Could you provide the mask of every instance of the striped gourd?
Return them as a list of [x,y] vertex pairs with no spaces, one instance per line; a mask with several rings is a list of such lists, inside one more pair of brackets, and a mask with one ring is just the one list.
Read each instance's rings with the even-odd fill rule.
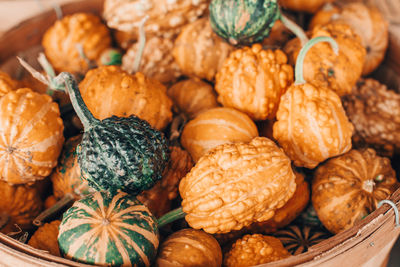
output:
[[155,258],[159,242],[158,237],[158,226],[155,218],[144,205],[143,205],[134,197],[125,193],[119,193],[113,196],[105,192],[95,192],[76,202],[64,215],[59,230],[58,241],[61,253],[67,258],[90,264],[113,266],[149,266]]
[[63,134],[63,122],[60,116],[59,108],[57,104],[53,102],[50,96],[36,93],[27,88],[22,88],[15,91],[11,91],[0,99],[0,179],[11,184],[17,184],[30,183],[48,176],[52,170],[57,164],[57,160],[61,150],[64,139]]

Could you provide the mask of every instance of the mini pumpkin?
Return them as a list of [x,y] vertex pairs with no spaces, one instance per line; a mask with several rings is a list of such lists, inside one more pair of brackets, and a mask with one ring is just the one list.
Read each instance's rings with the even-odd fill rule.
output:
[[252,120],[245,114],[232,108],[225,108],[220,107],[216,108],[210,109],[201,113],[194,119],[188,122],[183,129],[181,137],[181,144],[190,154],[194,161],[197,162],[201,156],[205,155],[209,150],[221,144],[239,142],[248,142],[258,135],[258,131],[256,126]]
[[312,183],[312,202],[320,220],[329,231],[335,234],[351,227],[377,208],[379,201],[386,199],[398,188],[399,184],[397,181],[395,171],[393,170],[389,159],[377,156],[373,149],[368,148],[364,150],[353,150],[341,156],[329,160],[324,164],[316,169]]
[[3,96],[9,92],[18,88],[18,82],[12,79],[6,72],[0,71],[0,97],[2,97]]
[[[348,3],[342,6],[340,9],[336,8],[337,12],[332,11],[330,14],[331,16],[328,22],[335,22],[344,23],[350,26],[354,31],[357,34],[361,37],[361,41],[366,50],[366,56],[362,74],[367,75],[376,69],[380,65],[384,58],[388,45],[389,40],[388,23],[378,9],[372,6],[368,6],[360,2],[355,3]],[[314,20],[314,25],[319,22]]]
[[163,129],[172,119],[172,111],[171,113],[172,102],[168,97],[166,93],[166,87],[156,80],[148,78],[140,72],[131,75],[116,66],[101,66],[88,72],[85,77],[79,85],[80,92],[85,103],[91,112],[96,118],[101,120],[113,116],[127,117],[131,115],[135,115],[151,124],[155,129]]
[[195,118],[198,114],[206,110],[213,108],[218,107],[217,96],[210,84],[203,81],[197,78],[193,78],[185,80],[176,83],[168,89],[167,94],[182,113],[183,111],[191,119]]
[[183,74],[206,79],[210,81],[214,80],[214,77],[221,68],[225,60],[233,50],[234,48],[225,42],[212,31],[210,24],[209,19],[206,17],[200,19],[185,26],[175,41],[175,45],[173,49],[172,53]]
[[280,50],[263,50],[261,44],[256,44],[251,47],[245,47],[236,50],[230,54],[229,58],[225,61],[223,66],[216,76],[215,88],[218,94],[218,100],[223,106],[235,108],[245,113],[255,120],[262,120],[274,118],[278,107],[281,95],[284,93],[293,81],[293,68],[287,64],[287,56]]
[[329,3],[335,1],[333,0],[279,0],[279,4],[283,7],[291,10],[310,13],[314,13],[320,9],[324,4]]
[[224,257],[224,266],[229,267],[237,267],[252,266],[275,261],[283,259],[289,257],[290,253],[284,248],[280,240],[274,237],[270,236],[266,236],[259,234],[255,234],[251,235],[246,235],[236,241],[233,245],[231,249]]
[[222,263],[222,254],[220,246],[214,237],[200,230],[190,229],[183,229],[172,234],[161,244],[156,262],[156,266],[161,267],[181,266],[192,267],[199,266],[220,267]]
[[273,217],[277,209],[285,205],[295,192],[295,176],[291,168],[291,161],[274,142],[266,138],[257,137],[247,143],[221,144],[202,157],[185,177],[180,182],[179,189],[182,199],[182,209],[186,214],[185,218],[191,227],[197,229],[203,228],[207,233],[225,233],[245,227],[256,221],[265,221]]
[[[320,43],[311,48],[304,60],[304,79],[315,86],[329,88],[341,96],[345,95],[350,93],[353,87],[361,76],[365,60],[366,51],[362,44],[359,36],[348,25],[340,23],[330,23],[325,25],[319,25],[313,29],[310,34],[312,38],[324,36],[333,38],[337,43],[339,47],[338,55],[337,56],[327,43]],[[289,58],[293,65],[301,49],[300,40],[296,38],[288,42],[284,49]]]
[[[143,53],[139,70],[145,75],[150,78],[155,79],[162,83],[169,83],[175,81],[181,74],[180,70],[171,53],[174,46],[173,39],[154,36],[146,40],[146,44]],[[139,48],[139,43],[134,43],[127,51],[122,60],[122,68],[131,74],[134,70],[135,57],[137,56]]]
[[[101,55],[103,51],[111,46],[111,39],[109,31],[105,25],[101,22],[99,17],[89,13],[74,13],[76,14],[66,16],[59,20],[47,30],[43,37],[42,44],[45,54],[57,72],[66,71],[76,73],[85,73],[89,68],[88,60],[96,61]],[[84,56],[80,54],[79,45],[83,49]]]
[[47,223],[37,229],[30,239],[28,243],[28,245],[29,245],[37,249],[47,251],[51,254],[57,256],[61,256],[57,239],[59,231],[59,226],[61,222],[60,220],[56,220],[49,223]]
[[60,116],[58,105],[52,101],[50,96],[37,93],[28,88],[22,88],[15,91],[11,91],[0,99],[0,179],[11,184],[17,184],[30,183],[44,178],[50,174],[52,170],[57,164],[57,160],[60,153],[64,139],[63,134],[63,122]]

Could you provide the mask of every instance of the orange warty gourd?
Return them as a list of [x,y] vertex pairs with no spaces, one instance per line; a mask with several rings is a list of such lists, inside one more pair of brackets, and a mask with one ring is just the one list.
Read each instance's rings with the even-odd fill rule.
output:
[[377,208],[379,201],[386,199],[398,188],[399,184],[397,181],[395,171],[393,170],[389,159],[377,156],[373,149],[367,149],[363,150],[353,150],[339,157],[331,159],[321,166],[316,170],[312,184],[312,202],[319,219],[328,230],[333,233],[338,233],[351,227]]
[[185,177],[180,182],[179,189],[182,199],[182,209],[186,214],[185,219],[192,228],[197,229],[201,228],[208,233],[225,233],[235,230],[239,230],[253,222],[265,221],[273,217],[276,210],[282,207],[293,195],[296,189],[295,176],[291,167],[291,161],[274,142],[266,138],[257,137],[247,143],[221,144],[202,157]]
[[155,128],[159,130],[165,128],[168,123],[172,120],[172,111],[171,113],[172,102],[166,94],[166,87],[156,80],[148,78],[140,72],[131,75],[116,66],[101,66],[88,72],[85,77],[79,85],[79,88],[83,99],[88,108],[95,117],[100,120],[113,116],[126,117],[134,115],[148,122]]
[[48,251],[50,254],[61,257],[61,256],[57,239],[59,231],[58,229],[61,222],[60,220],[56,220],[49,223],[46,223],[42,226],[37,229],[30,239],[28,243],[28,245],[40,250]]
[[279,0],[279,4],[283,7],[292,10],[297,11],[310,13],[314,13],[320,9],[324,4],[329,3],[335,1],[333,0]]
[[287,56],[280,50],[263,50],[261,44],[255,44],[251,47],[245,47],[236,50],[230,54],[229,58],[225,61],[223,66],[216,76],[215,88],[218,94],[218,100],[223,106],[237,109],[245,113],[255,120],[262,120],[274,118],[278,107],[281,95],[286,91],[288,87],[293,81],[293,68],[287,64]]
[[183,229],[172,234],[161,244],[156,262],[156,266],[161,267],[181,266],[190,267],[202,266],[215,267],[220,267],[222,263],[222,251],[217,241],[210,235],[200,230],[190,229]]
[[175,84],[168,89],[167,94],[182,113],[183,111],[191,119],[195,118],[198,114],[206,110],[213,108],[218,107],[217,96],[213,89],[211,85],[197,78],[193,78],[181,81]]
[[58,105],[52,101],[50,96],[37,93],[27,88],[22,88],[15,91],[11,91],[0,99],[0,179],[11,184],[19,184],[30,183],[42,179],[50,174],[52,170],[57,164],[57,160],[60,153],[64,139],[63,134],[63,122],[60,116]]
[[59,72],[64,71],[76,73],[85,73],[89,67],[87,61],[80,53],[78,48],[79,44],[83,50],[85,57],[90,60],[95,61],[100,57],[103,51],[111,46],[111,39],[109,31],[105,25],[101,22],[99,17],[89,13],[75,13],[75,14],[63,17],[61,20],[56,21],[54,25],[47,30],[43,37],[42,44],[46,55],[55,70]]
[[224,257],[224,266],[229,267],[239,267],[252,266],[275,261],[283,259],[288,257],[291,255],[283,246],[280,240],[276,238],[271,236],[267,236],[259,234],[255,234],[251,235],[246,235],[239,239],[235,242],[230,250]]
[[182,146],[188,151],[195,162],[208,151],[213,148],[221,144],[239,142],[248,142],[258,135],[258,131],[256,126],[252,120],[245,114],[232,108],[226,108],[218,107],[200,113],[197,117],[186,124],[182,132],[181,139]]
[[312,30],[315,26],[320,25],[324,25],[330,23],[333,16],[337,16],[340,12],[340,8],[338,5],[331,3],[327,3],[319,10],[313,16],[308,26],[309,30]]
[[18,88],[18,82],[14,80],[5,72],[0,71],[0,98],[9,92]]
[[214,80],[214,77],[221,68],[225,60],[234,49],[232,46],[227,43],[213,32],[208,17],[207,16],[185,26],[179,36],[175,41],[175,45],[172,53],[183,74],[209,80],[210,81]]

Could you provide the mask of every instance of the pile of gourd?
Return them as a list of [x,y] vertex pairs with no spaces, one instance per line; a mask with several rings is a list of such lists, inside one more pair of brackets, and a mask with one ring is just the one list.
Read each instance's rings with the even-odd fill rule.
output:
[[[21,62],[44,85],[27,76],[22,80],[14,80],[5,73],[0,73],[0,184],[3,197],[0,203],[0,232],[14,236],[36,248],[83,263],[112,266],[250,266],[278,260],[307,251],[308,247],[355,225],[376,209],[379,202],[389,197],[400,186],[390,160],[400,151],[400,95],[369,76],[382,62],[388,45],[388,24],[376,8],[359,2],[324,0],[256,0],[191,0],[175,1],[105,0],[102,18],[84,12],[62,17],[48,29],[42,39],[44,54],[38,57],[44,71],[38,71]],[[307,33],[292,21],[300,18],[300,25],[309,27]],[[73,109],[76,113],[72,118],[64,115]]]

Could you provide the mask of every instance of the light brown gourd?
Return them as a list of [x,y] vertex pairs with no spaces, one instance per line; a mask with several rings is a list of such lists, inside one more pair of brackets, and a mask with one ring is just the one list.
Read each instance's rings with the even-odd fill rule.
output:
[[263,50],[261,44],[255,44],[251,47],[245,47],[238,49],[231,53],[228,59],[224,62],[223,66],[216,76],[215,90],[218,92],[218,100],[223,106],[237,109],[245,113],[254,120],[262,120],[274,118],[278,107],[281,95],[284,93],[293,81],[293,68],[287,64],[287,56],[280,50]]
[[274,216],[276,209],[281,208],[293,195],[296,187],[294,174],[291,168],[291,161],[275,143],[267,138],[257,137],[247,143],[224,144],[214,148],[200,159],[187,175],[180,182],[179,189],[182,199],[182,209],[187,214],[185,218],[191,227],[197,229],[201,228],[208,233],[225,233],[235,230],[239,230],[255,221],[265,221]]
[[30,183],[44,178],[50,174],[52,170],[57,164],[57,160],[60,153],[64,139],[63,132],[64,128],[57,103],[53,102],[50,96],[37,93],[28,88],[22,88],[15,91],[11,91],[0,99],[0,179],[11,184],[19,184]]
[[172,53],[183,74],[213,81],[216,74],[221,68],[225,60],[234,49],[234,48],[214,33],[211,27],[208,16],[198,20],[185,26],[175,41],[175,45]]
[[320,220],[327,229],[333,233],[337,233],[349,228],[376,209],[379,201],[386,199],[398,188],[399,184],[397,181],[395,172],[391,166],[390,159],[377,156],[373,149],[365,149],[363,150],[353,150],[339,157],[331,159],[321,166],[316,170],[312,184],[312,204]]
[[232,108],[226,108],[218,107],[200,113],[197,117],[186,124],[181,135],[181,144],[190,154],[194,161],[197,162],[201,156],[205,155],[209,150],[221,144],[239,142],[248,142],[258,135],[258,131],[256,126],[252,120],[245,114]]
[[[60,72],[64,71],[76,73],[85,73],[89,68],[88,60],[96,61],[101,55],[103,51],[111,46],[111,39],[109,31],[105,25],[101,23],[100,18],[90,13],[74,13],[76,14],[66,16],[61,19],[56,21],[54,25],[47,30],[43,37],[42,43],[46,56],[56,71]],[[80,54],[78,47],[80,45],[87,60]]]
[[56,220],[49,223],[46,223],[42,226],[37,229],[28,242],[28,245],[40,250],[48,251],[50,254],[61,257],[61,256],[57,239],[59,231],[58,229],[61,222],[60,220]]
[[217,241],[210,235],[200,230],[190,229],[183,229],[172,234],[161,244],[156,262],[156,267],[170,267],[174,266],[179,267],[179,266],[192,267],[201,266],[216,267],[220,267],[222,263],[222,254],[221,249]]
[[79,85],[80,92],[85,103],[93,115],[100,120],[107,118],[113,115],[123,117],[134,115],[148,122],[155,128],[159,130],[163,129],[172,119],[172,111],[171,113],[172,102],[166,94],[166,87],[156,80],[148,78],[143,74],[139,72],[131,75],[116,66],[101,66],[88,72],[85,77]]

